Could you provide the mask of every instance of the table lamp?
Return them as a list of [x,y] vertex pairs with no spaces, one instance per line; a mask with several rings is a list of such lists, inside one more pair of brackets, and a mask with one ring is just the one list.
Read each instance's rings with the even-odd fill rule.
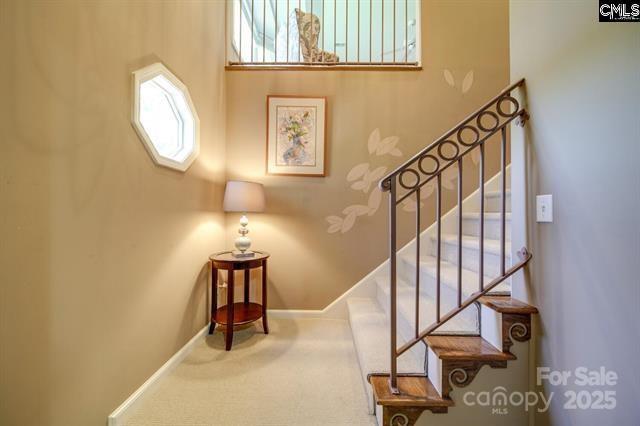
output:
[[240,225],[239,231],[240,236],[236,238],[235,243],[237,250],[232,252],[235,257],[251,257],[255,254],[250,251],[251,241],[247,235],[249,231],[247,228],[249,222],[246,213],[249,212],[260,212],[264,211],[265,205],[265,199],[264,188],[262,184],[254,182],[240,181],[228,181],[226,184],[223,206],[225,212],[241,212]]

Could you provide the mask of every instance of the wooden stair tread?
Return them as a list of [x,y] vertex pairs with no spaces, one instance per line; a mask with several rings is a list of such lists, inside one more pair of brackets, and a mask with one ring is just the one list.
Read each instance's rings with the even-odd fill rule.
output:
[[412,407],[446,407],[453,406],[454,402],[450,399],[441,397],[436,390],[429,379],[425,376],[406,376],[398,375],[398,387],[400,394],[396,395],[392,394],[389,385],[389,374],[384,375],[373,375],[369,378],[377,404],[385,406]]
[[480,303],[500,313],[517,314],[537,314],[538,310],[537,308],[528,304],[508,296],[484,296],[479,299]]
[[496,348],[483,338],[478,336],[452,336],[432,335],[424,338],[424,340],[435,354],[442,360],[481,361],[505,361],[517,359],[514,355],[508,352],[503,352]]

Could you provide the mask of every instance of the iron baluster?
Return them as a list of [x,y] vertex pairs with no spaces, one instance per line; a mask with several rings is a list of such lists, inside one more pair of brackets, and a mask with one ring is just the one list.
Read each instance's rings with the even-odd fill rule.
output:
[[463,172],[462,156],[458,160],[458,190],[457,194],[458,214],[458,248],[457,259],[458,263],[457,268],[457,302],[458,308],[462,303],[462,234],[462,208],[463,186],[462,184]]
[[480,220],[479,243],[479,290],[482,291],[484,287],[484,220],[485,200],[484,175],[485,169],[484,143],[479,144],[480,156],[479,175],[480,195]]
[[416,281],[415,320],[415,337],[417,337],[419,333],[419,311],[420,289],[420,243],[421,245],[420,237],[420,233],[421,229],[420,220],[421,209],[420,200],[420,189],[417,189],[415,193],[416,193],[416,258]]
[[393,47],[392,51],[393,63],[396,63],[396,0],[393,0]]
[[238,6],[239,12],[238,18],[239,38],[239,62],[241,63],[243,62],[242,53],[242,0],[238,0],[239,8]]
[[394,178],[390,183],[389,223],[390,227],[390,240],[389,244],[390,254],[390,313],[391,317],[390,338],[390,357],[391,361],[390,376],[390,388],[393,394],[399,394],[397,384],[397,357],[396,348],[397,336],[396,332],[397,322],[397,304],[396,259],[396,179]]
[[501,130],[501,219],[500,254],[500,274],[504,275],[505,271],[506,255],[505,249],[506,243],[506,166],[506,129],[504,126]]
[[409,62],[408,61],[408,43],[409,45],[408,36],[408,29],[409,25],[408,16],[408,0],[405,0],[405,63]]
[[441,175],[437,174],[436,201],[436,210],[437,230],[436,245],[437,243],[436,252],[436,321],[440,321],[441,312],[440,308],[441,290],[441,234],[442,230],[441,217],[441,186]]
[[253,38],[254,30],[254,0],[252,0],[251,5],[251,35],[252,33],[251,41],[251,54],[250,58],[252,64],[254,61],[254,36]]

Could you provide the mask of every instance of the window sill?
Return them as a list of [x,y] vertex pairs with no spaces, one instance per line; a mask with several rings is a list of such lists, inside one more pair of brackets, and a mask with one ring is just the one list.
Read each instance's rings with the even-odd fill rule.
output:
[[344,64],[254,64],[230,64],[225,66],[225,70],[230,71],[421,71],[423,66],[413,63],[411,64]]

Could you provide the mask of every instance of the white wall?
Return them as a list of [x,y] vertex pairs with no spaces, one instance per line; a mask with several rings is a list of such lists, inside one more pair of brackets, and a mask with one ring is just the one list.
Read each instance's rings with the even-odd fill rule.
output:
[[[511,81],[524,76],[527,80],[527,94],[531,119],[528,126],[528,175],[529,245],[534,255],[530,271],[531,298],[540,310],[536,340],[538,344],[536,365],[558,370],[572,370],[581,366],[594,369],[602,366],[617,373],[619,378],[617,386],[600,388],[573,386],[571,377],[567,386],[544,386],[545,393],[555,392],[551,410],[536,416],[535,425],[640,425],[640,408],[637,403],[640,381],[637,359],[640,349],[639,309],[640,281],[636,266],[640,257],[640,226],[637,221],[640,210],[640,169],[637,164],[640,153],[640,23],[598,23],[598,1],[518,1],[512,0],[510,5]],[[617,407],[613,410],[566,410],[564,391],[579,390],[616,390]],[[554,223],[535,224],[535,194],[554,194]]]

